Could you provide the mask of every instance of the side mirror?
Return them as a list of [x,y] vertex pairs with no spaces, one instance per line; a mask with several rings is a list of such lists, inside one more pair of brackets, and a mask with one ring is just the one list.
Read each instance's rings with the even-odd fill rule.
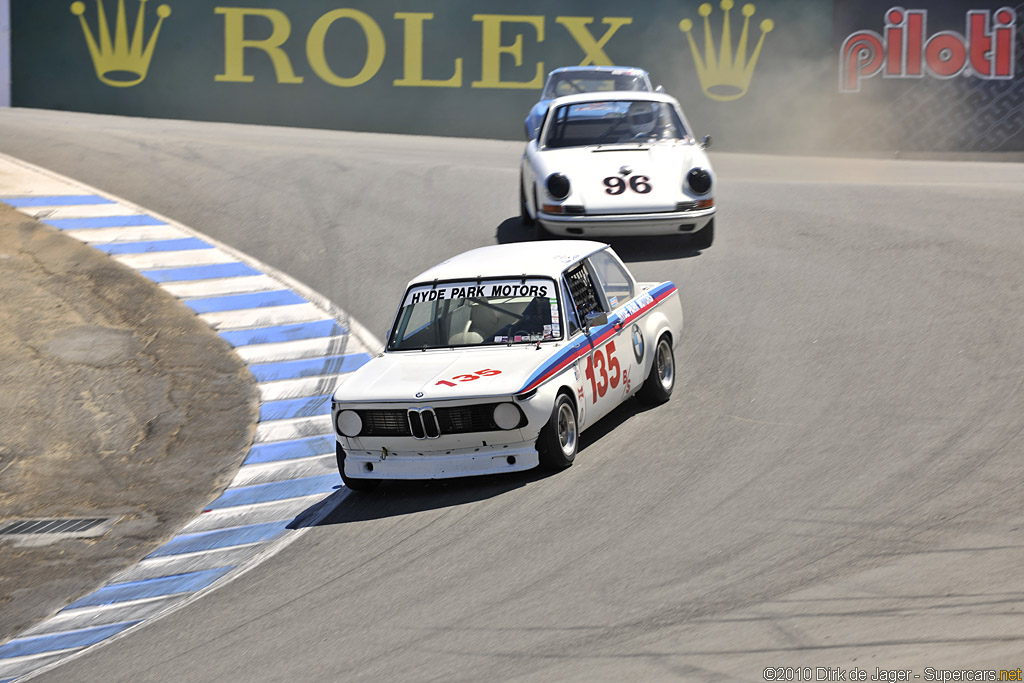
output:
[[711,147],[712,141],[712,137],[709,135],[704,135],[701,141],[701,149],[707,149]]
[[586,322],[587,331],[588,335],[592,326],[602,326],[608,323],[608,317],[606,313],[602,312],[589,315],[588,314]]
[[665,91],[663,86],[662,85],[658,85],[655,89],[655,92],[662,93]]

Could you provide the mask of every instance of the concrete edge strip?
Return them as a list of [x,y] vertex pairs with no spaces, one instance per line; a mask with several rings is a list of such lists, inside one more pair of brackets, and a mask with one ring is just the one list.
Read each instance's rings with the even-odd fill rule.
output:
[[236,478],[200,515],[134,567],[123,570],[106,583],[0,647],[0,683],[33,677],[174,611],[241,576],[297,539],[302,531],[324,519],[347,495],[333,462],[333,431],[330,422],[330,393],[344,375],[360,367],[383,345],[343,310],[302,283],[253,258],[169,218],[32,164],[1,154],[0,163],[26,184],[0,200],[129,266],[177,299],[229,343],[257,381],[260,415],[253,442]]

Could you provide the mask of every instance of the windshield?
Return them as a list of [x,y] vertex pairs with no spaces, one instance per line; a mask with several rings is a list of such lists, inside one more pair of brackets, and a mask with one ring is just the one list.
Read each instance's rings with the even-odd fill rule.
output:
[[687,132],[673,106],[664,102],[610,100],[606,101],[591,101],[560,106],[554,111],[547,129],[543,146],[553,148],[667,140],[681,140],[687,138]]
[[562,338],[557,290],[552,280],[544,278],[520,278],[414,285],[407,293],[388,342],[388,350],[415,350],[472,346],[505,345],[557,340]]
[[566,72],[554,75],[549,78],[541,99],[551,99],[567,95],[591,92],[618,91],[650,91],[646,79],[641,75],[634,73],[615,73],[603,71],[593,72]]

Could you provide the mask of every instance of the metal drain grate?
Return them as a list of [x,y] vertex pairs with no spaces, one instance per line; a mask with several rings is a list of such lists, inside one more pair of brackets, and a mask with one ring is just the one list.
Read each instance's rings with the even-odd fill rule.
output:
[[108,518],[79,518],[77,519],[40,519],[15,521],[0,528],[0,536],[11,535],[65,534],[72,533],[80,534],[92,530],[102,524],[112,520]]

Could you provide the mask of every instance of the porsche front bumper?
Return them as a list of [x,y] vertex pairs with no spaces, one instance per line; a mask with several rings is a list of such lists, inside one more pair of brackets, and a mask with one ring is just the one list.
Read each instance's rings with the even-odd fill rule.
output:
[[713,207],[708,209],[672,212],[636,213],[629,214],[571,215],[562,215],[539,212],[538,219],[542,226],[551,233],[569,236],[587,235],[592,236],[649,236],[675,234],[691,234],[704,228],[711,220],[717,209]]

